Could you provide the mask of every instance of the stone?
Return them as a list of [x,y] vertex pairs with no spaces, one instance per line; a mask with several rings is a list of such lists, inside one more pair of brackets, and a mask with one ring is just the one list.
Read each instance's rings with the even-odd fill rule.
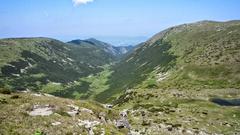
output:
[[98,125],[101,124],[99,121],[95,121],[83,120],[78,120],[79,123],[78,124],[79,126],[83,126],[88,130],[88,134],[90,135],[94,135],[93,128]]
[[120,129],[125,128],[131,129],[130,128],[129,122],[125,119],[121,119],[116,122],[116,127]]
[[86,108],[82,108],[81,107],[80,112],[90,113],[89,114],[93,115],[95,113],[91,110]]
[[127,110],[124,110],[119,113],[120,117],[122,117],[126,118],[128,115]]
[[113,105],[109,104],[105,104],[104,107],[108,109],[112,109],[113,107]]
[[52,123],[53,126],[57,126],[63,124],[60,122],[56,122]]
[[67,111],[68,114],[73,117],[74,116],[78,115],[80,111],[78,106],[72,105],[68,105],[68,106],[70,109],[70,111]]
[[37,97],[40,97],[44,95],[37,93],[33,93],[35,94],[30,94]]
[[106,114],[104,112],[100,112],[99,115],[99,117],[103,123],[106,123],[106,119],[104,118],[106,118]]
[[42,105],[44,106],[38,105],[34,105],[31,111],[27,113],[31,116],[48,116],[52,114],[53,114],[54,106],[48,105]]

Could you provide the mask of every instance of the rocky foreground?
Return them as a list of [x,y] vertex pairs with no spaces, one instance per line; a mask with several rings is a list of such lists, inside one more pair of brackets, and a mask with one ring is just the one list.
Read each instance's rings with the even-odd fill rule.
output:
[[[210,102],[206,99],[197,99],[193,100],[194,95],[190,96],[185,93],[176,93],[176,90],[165,92],[166,95],[160,97],[156,100],[157,95],[143,90],[142,93],[131,91],[126,92],[122,99],[124,103],[119,103],[114,106],[107,104],[102,104],[92,101],[86,101],[74,100],[56,97],[48,94],[35,93],[27,91],[23,92],[16,92],[12,93],[8,91],[2,91],[0,95],[0,135],[52,135],[107,135],[169,135],[175,134],[178,135],[207,135],[236,134],[240,133],[239,126],[239,106],[220,106]],[[174,100],[178,96],[178,103]],[[168,99],[172,94],[172,100]],[[140,102],[136,101],[139,99],[143,100]],[[227,91],[235,91],[230,89]],[[204,94],[203,90],[200,94]],[[201,97],[199,92],[198,97]]]
[[130,126],[128,122],[126,114],[117,111],[106,107],[112,107],[109,105],[104,105],[91,101],[80,101],[61,98],[56,97],[46,94],[39,94],[28,92],[20,92],[18,93],[11,93],[0,94],[0,135],[5,135],[9,134],[16,135],[30,135],[34,134],[61,135],[65,134],[68,135],[96,135],[115,134],[120,135],[129,133]]

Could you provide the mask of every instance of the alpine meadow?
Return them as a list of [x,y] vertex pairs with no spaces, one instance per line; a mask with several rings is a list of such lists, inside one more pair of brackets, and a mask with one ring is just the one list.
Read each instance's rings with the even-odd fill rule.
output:
[[140,1],[136,0],[61,0],[57,1],[45,0],[2,0],[0,6],[0,135],[240,135],[240,129],[240,4],[239,0],[204,0],[200,1],[190,0],[144,0]]

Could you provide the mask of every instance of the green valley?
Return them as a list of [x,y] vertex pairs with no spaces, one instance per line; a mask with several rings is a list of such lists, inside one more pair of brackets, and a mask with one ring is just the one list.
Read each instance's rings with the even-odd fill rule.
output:
[[[59,130],[55,133],[61,135],[60,131],[66,134],[118,134],[146,135],[171,134],[194,135],[223,134],[230,135],[240,133],[239,127],[240,123],[240,37],[240,21],[217,22],[213,21],[202,21],[198,22],[180,25],[169,28],[155,35],[147,41],[135,46],[117,47],[95,39],[75,40],[65,43],[51,38],[13,38],[0,40],[0,89],[0,107],[5,109],[0,110],[0,134],[21,134],[20,132],[31,135],[37,128],[47,134],[53,134],[54,130],[66,127],[66,131]],[[51,115],[45,117],[33,116],[45,109],[44,113],[49,113],[50,108]],[[72,112],[76,112],[76,117],[69,116]],[[27,122],[34,123],[32,130]],[[19,121],[21,126],[16,125],[13,121]],[[11,111],[16,107],[16,111]],[[7,113],[12,116],[7,117]]]

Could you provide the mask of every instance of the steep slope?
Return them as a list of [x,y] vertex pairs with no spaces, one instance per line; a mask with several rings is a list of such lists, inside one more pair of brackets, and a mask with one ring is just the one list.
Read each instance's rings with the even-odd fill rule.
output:
[[239,109],[240,103],[240,46],[240,21],[221,22],[205,21],[190,24],[186,24],[170,28],[156,35],[133,51],[127,58],[123,60],[113,68],[113,72],[109,79],[109,89],[97,95],[97,100],[103,102],[113,102],[118,109],[128,109],[131,127],[140,134],[177,134],[181,135],[204,134],[238,134],[240,121]]
[[20,38],[18,39],[4,39],[0,40],[0,52],[1,50],[0,59],[1,59],[0,64],[1,71],[0,74],[0,87],[6,87],[11,89],[20,90],[28,89],[38,91],[42,91],[50,93],[61,96],[64,92],[66,97],[75,97],[74,94],[81,93],[86,93],[90,84],[84,81],[78,82],[79,78],[85,77],[96,74],[104,70],[104,65],[112,63],[116,58],[110,54],[104,51],[99,50],[96,46],[83,46],[69,45],[59,41],[53,39],[45,38]]
[[98,101],[104,101],[106,99],[118,94],[130,88],[133,88],[142,83],[141,87],[150,88],[159,87],[168,89],[173,88],[193,89],[210,88],[240,88],[240,71],[239,67],[240,63],[240,21],[219,22],[207,21],[203,21],[191,24],[186,24],[170,28],[156,35],[148,41],[141,45],[131,54],[114,67],[114,71],[110,79],[110,88],[98,96]]
[[81,40],[73,40],[67,43],[83,46],[85,47],[90,46],[94,46],[98,48],[99,50],[104,51],[104,52],[112,55],[112,57],[115,57],[120,58],[125,54],[132,50],[133,48],[133,46],[117,46],[117,47],[101,41],[97,40],[93,38],[89,38],[91,39]]

